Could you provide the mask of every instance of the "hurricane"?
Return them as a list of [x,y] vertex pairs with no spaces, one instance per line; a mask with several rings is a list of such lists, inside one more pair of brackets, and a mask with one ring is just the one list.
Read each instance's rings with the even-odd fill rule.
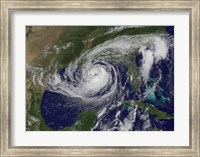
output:
[[[96,109],[100,111],[110,108],[114,105],[117,105],[121,102],[129,100],[136,101],[136,95],[141,99],[147,95],[135,92],[131,87],[131,81],[138,80],[145,84],[147,84],[152,67],[161,61],[168,59],[168,48],[173,46],[172,43],[173,38],[168,34],[149,34],[147,35],[123,35],[107,41],[84,52],[78,58],[71,62],[68,66],[53,74],[46,80],[45,85],[47,89],[44,94],[41,107],[43,112],[43,116],[48,126],[54,128],[55,130],[75,124],[76,119],[79,113],[92,109]],[[128,74],[128,68],[134,68],[130,63],[134,62],[132,59],[137,55],[142,55],[141,64],[138,68],[138,74]]]

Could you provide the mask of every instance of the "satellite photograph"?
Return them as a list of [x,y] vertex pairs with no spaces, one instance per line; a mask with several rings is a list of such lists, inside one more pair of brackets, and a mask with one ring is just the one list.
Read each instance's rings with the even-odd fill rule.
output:
[[174,131],[174,26],[26,26],[26,131]]

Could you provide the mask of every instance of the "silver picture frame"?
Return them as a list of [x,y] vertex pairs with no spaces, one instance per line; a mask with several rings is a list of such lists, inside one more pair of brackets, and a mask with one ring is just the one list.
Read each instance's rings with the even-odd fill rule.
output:
[[[10,156],[121,156],[166,156],[186,156],[199,157],[200,155],[200,101],[200,63],[199,65],[200,59],[200,30],[199,32],[200,24],[200,1],[198,0],[154,0],[139,1],[125,0],[99,0],[101,1],[93,0],[90,1],[86,0],[82,1],[72,0],[69,1],[65,0],[40,0],[42,1],[34,0],[29,1],[23,0],[1,0],[1,42],[0,49],[1,47],[1,70],[0,79],[1,93],[0,128],[1,151],[0,155],[3,157]],[[110,147],[102,146],[81,146],[77,147],[73,146],[68,147],[54,146],[11,146],[11,139],[10,135],[11,131],[10,125],[11,121],[11,90],[12,92],[11,83],[11,71],[12,67],[11,56],[11,40],[10,36],[11,32],[11,13],[16,10],[49,10],[47,11],[60,10],[127,10],[156,11],[154,10],[163,11],[180,11],[184,10],[189,11],[190,16],[189,27],[189,69],[189,81],[190,85],[189,90],[189,106],[190,112],[189,121],[190,121],[189,128],[190,140],[189,146],[133,146],[129,147],[125,146],[120,147],[108,146]]]

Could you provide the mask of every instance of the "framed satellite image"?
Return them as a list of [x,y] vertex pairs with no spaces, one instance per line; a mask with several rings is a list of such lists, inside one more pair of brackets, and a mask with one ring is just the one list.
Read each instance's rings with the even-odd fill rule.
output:
[[70,156],[183,156],[200,157],[199,150],[199,120],[200,71],[199,38],[199,10],[200,4],[198,0],[190,1],[181,0],[177,1],[142,1],[116,1],[94,0],[90,1],[58,0],[33,0],[29,1],[17,0],[8,1],[1,0],[0,26],[1,30],[1,61],[1,75],[0,84],[1,88],[0,129],[0,137],[1,141],[0,156],[39,156],[59,157]]

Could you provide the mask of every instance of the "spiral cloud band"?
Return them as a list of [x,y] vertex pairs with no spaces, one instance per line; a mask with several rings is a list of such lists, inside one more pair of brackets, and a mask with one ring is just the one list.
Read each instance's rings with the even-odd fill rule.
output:
[[116,92],[118,92],[117,87],[119,84],[119,80],[118,76],[120,76],[119,72],[113,64],[110,64],[114,61],[119,63],[123,63],[123,56],[133,52],[138,49],[140,54],[141,52],[143,57],[142,64],[140,71],[141,75],[144,81],[147,81],[152,65],[160,60],[167,58],[168,48],[169,43],[166,35],[137,35],[135,36],[121,36],[97,46],[90,50],[84,53],[75,61],[70,64],[65,70],[63,74],[56,73],[49,78],[48,83],[48,89],[51,91],[57,92],[67,96],[76,97],[83,99],[87,101],[99,101],[107,99],[113,94],[115,95]]
[[[48,126],[56,130],[74,125],[80,112],[84,112],[94,108],[99,110],[96,124],[93,130],[110,130],[109,125],[103,127],[103,122],[106,118],[102,119],[102,115],[106,112],[107,109],[111,109],[115,106],[128,100],[133,102],[137,100],[149,97],[155,93],[148,94],[150,95],[138,94],[142,92],[140,89],[137,95],[132,86],[132,84],[137,85],[134,81],[139,80],[143,86],[146,86],[149,79],[152,68],[158,64],[163,60],[169,60],[169,48],[173,46],[173,36],[166,34],[145,34],[140,35],[123,35],[107,41],[81,53],[81,55],[62,69],[53,74],[43,83],[48,88],[44,94],[42,104],[42,113]],[[132,122],[124,121],[124,126],[120,120],[120,112],[113,122],[117,125],[120,124],[121,126],[119,130],[129,130],[133,127],[133,123],[137,118],[137,114],[141,113],[141,114],[145,120],[143,129],[149,128],[151,125],[147,119],[149,116],[145,111],[141,111],[136,107],[132,108],[129,116]],[[141,56],[140,65],[135,65],[135,58],[139,55]],[[53,114],[59,111],[63,113],[65,116],[61,118],[57,114]],[[154,82],[154,87],[157,88],[158,82],[163,78],[159,78],[156,85]]]

